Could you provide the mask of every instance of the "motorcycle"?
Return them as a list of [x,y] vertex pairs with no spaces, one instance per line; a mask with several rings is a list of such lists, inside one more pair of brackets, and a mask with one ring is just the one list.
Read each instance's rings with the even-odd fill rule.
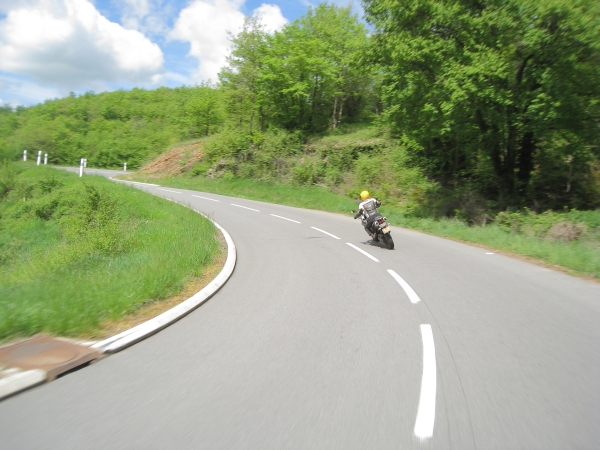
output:
[[[380,216],[372,220],[369,230],[371,233],[375,242],[379,241],[383,242],[388,249],[393,250],[394,248],[394,243],[389,226],[388,222],[386,217]],[[356,211],[352,210],[350,211],[354,214],[356,214]]]

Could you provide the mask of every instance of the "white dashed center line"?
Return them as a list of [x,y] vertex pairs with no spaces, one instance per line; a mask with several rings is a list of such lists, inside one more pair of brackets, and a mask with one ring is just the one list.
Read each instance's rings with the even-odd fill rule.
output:
[[320,229],[315,227],[310,227],[313,229],[330,236],[334,238],[339,240],[340,238],[332,234]]
[[284,217],[273,214],[269,214],[272,216],[289,221],[296,223],[301,223],[301,222]]
[[255,209],[239,205],[235,204],[230,204],[233,206],[234,206],[250,210],[257,212],[260,212],[260,210]]
[[411,303],[415,304],[421,301],[418,296],[408,283],[393,270],[388,270],[388,272],[400,285],[407,295]]
[[379,260],[365,251],[354,245],[350,243],[347,243],[347,245],[348,245],[366,256],[376,262],[379,262]]
[[171,190],[162,188],[157,188],[157,190],[158,190],[174,193],[181,194],[181,192]]
[[220,202],[221,201],[214,199],[200,196],[194,195],[190,195],[193,197],[199,198],[207,200],[216,202]]
[[422,441],[432,436],[434,427],[435,415],[436,391],[436,366],[435,349],[431,325],[424,324],[420,326],[422,336],[423,348],[423,371],[422,382],[419,405],[414,430],[414,435]]

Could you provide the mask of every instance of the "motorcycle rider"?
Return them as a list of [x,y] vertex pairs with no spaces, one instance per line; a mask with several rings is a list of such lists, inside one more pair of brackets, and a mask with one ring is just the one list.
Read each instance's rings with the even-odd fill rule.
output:
[[374,221],[383,216],[376,210],[382,203],[375,198],[371,198],[369,191],[363,190],[360,194],[361,203],[359,204],[357,213],[355,214],[354,219],[362,217],[362,225],[374,242],[378,241],[377,235],[371,231],[371,226]]

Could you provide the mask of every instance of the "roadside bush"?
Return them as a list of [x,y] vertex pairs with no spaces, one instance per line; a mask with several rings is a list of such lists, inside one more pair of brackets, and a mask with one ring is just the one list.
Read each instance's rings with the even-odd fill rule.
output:
[[355,170],[358,183],[365,187],[374,186],[380,186],[385,179],[387,165],[383,155],[372,156],[363,154],[358,157],[355,166]]
[[436,186],[427,178],[419,167],[413,164],[406,148],[398,143],[390,143],[390,145],[377,153],[373,154],[360,154],[356,161],[353,175],[354,191],[359,192],[364,189],[368,189],[379,198],[400,207],[408,213],[415,213],[423,209],[431,193],[435,191]]
[[[205,176],[211,178],[222,178],[231,179],[235,177],[244,178],[252,178],[270,181],[276,179],[283,181],[289,175],[293,157],[302,153],[302,134],[298,132],[291,133],[281,129],[270,129],[264,133],[256,132],[249,135],[237,129],[229,128],[209,139],[204,147],[205,153],[203,158],[192,168],[192,176]],[[292,176],[293,181],[303,184],[310,178],[300,173],[297,177]]]
[[301,154],[303,149],[303,138],[302,133],[298,131],[292,132],[274,128],[276,129],[270,129],[264,133],[263,138],[258,144],[259,149],[266,154],[272,157],[289,157]]
[[15,164],[9,161],[5,161],[0,164],[0,201],[11,191],[15,188],[16,184],[17,169]]
[[562,212],[547,211],[541,214],[537,214],[525,208],[523,211],[506,211],[498,213],[495,219],[495,223],[503,230],[511,233],[551,240],[555,240],[567,242],[578,240],[589,236],[596,233],[600,230],[600,211],[586,211],[584,212],[575,210]]
[[51,192],[55,189],[64,186],[64,183],[53,173],[47,175],[38,181],[37,184],[42,194],[46,194]]
[[568,242],[579,239],[582,236],[586,234],[587,230],[587,226],[583,223],[579,223],[575,224],[565,221],[561,221],[556,223],[549,229],[547,233],[547,237],[552,240],[558,240]]
[[207,172],[210,168],[212,164],[211,163],[210,161],[202,159],[202,160],[198,161],[192,168],[191,172],[193,176],[206,176]]
[[88,250],[95,251],[104,254],[114,254],[123,251],[131,244],[129,236],[133,224],[120,224],[120,218],[117,212],[117,199],[105,191],[99,190],[96,186],[84,184],[85,191],[73,212],[63,220],[63,234],[68,241],[82,245]]
[[229,128],[224,130],[220,133],[207,140],[207,141],[204,147],[205,156],[208,160],[213,161],[223,158],[235,158],[243,152],[247,152],[250,147],[250,141],[248,136],[244,133],[236,129]]
[[318,175],[317,171],[313,162],[309,160],[310,161],[303,161],[296,165],[292,169],[292,179],[295,185],[306,186],[310,185],[315,184]]

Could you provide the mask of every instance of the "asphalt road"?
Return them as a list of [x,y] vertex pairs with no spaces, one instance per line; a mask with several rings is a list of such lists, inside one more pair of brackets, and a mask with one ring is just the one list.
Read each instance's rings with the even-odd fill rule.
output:
[[[410,448],[463,449],[600,449],[600,285],[455,242],[393,227],[394,252],[370,243],[359,222],[349,217],[179,189],[136,185],[143,190],[181,202],[210,215],[230,233],[237,246],[238,262],[232,278],[211,300],[175,324],[148,339],[91,366],[0,403],[0,449],[169,449],[401,449]],[[390,270],[408,285],[405,291]]]

